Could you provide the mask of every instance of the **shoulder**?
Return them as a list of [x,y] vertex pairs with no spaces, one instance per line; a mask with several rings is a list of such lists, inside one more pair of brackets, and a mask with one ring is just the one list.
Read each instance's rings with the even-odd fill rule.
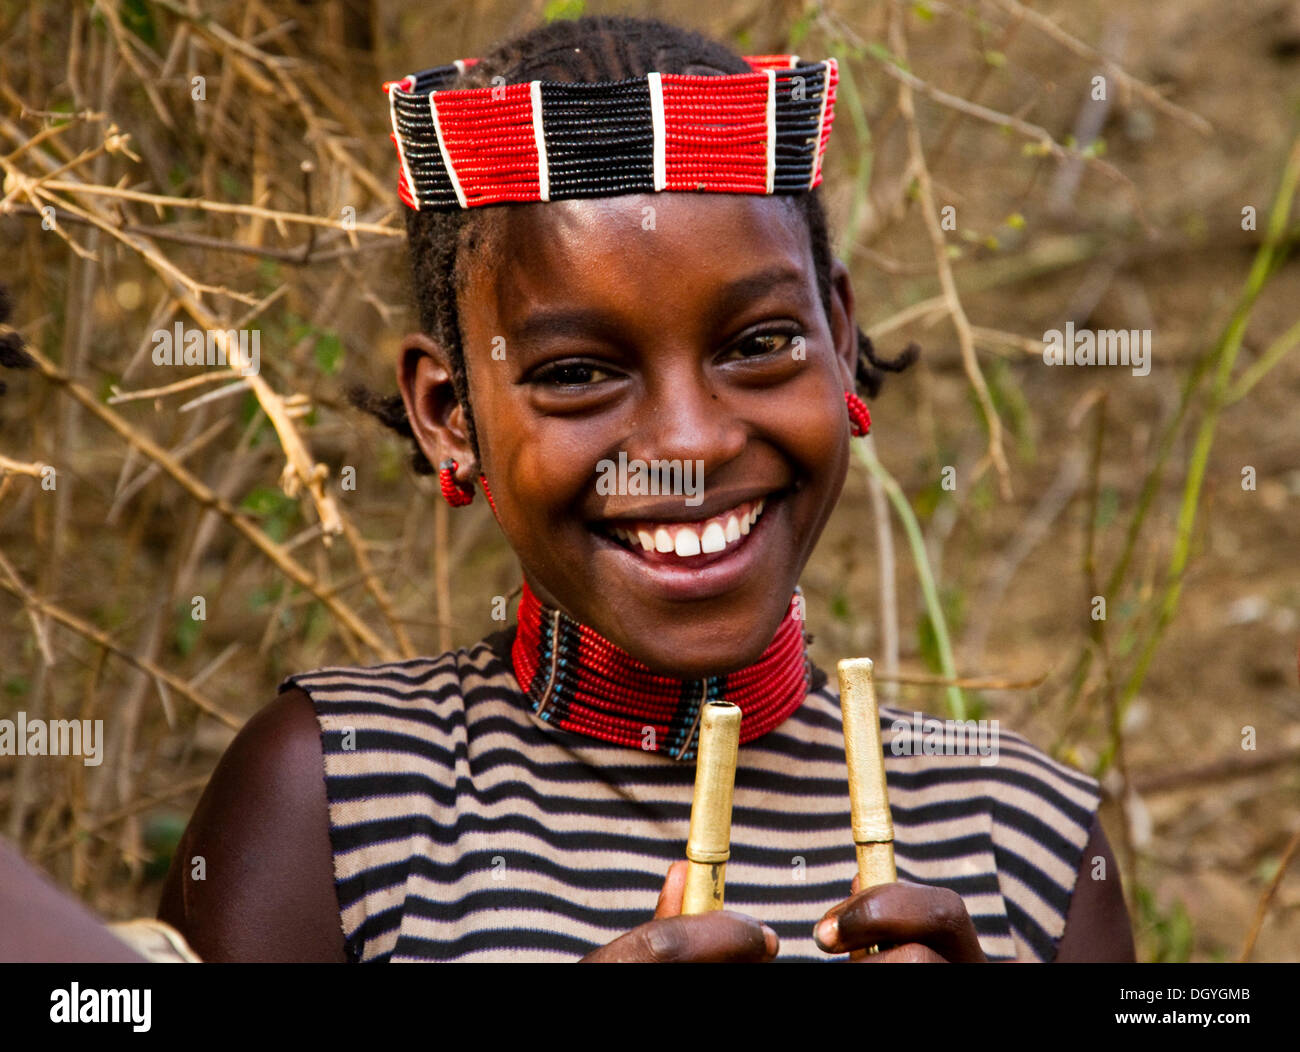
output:
[[996,817],[1014,824],[1020,815],[1034,815],[1061,828],[1068,828],[1082,846],[1102,796],[1097,780],[1052,757],[1020,735],[1003,728],[999,719],[942,719],[926,714],[881,706],[882,744],[889,768],[903,786],[922,788],[951,784],[983,798]]
[[205,961],[344,960],[343,942],[334,895],[320,732],[312,702],[302,690],[288,689],[252,717],[241,730],[219,762],[183,836],[166,882],[158,916],[178,929]]
[[484,686],[498,685],[509,673],[508,646],[499,634],[470,646],[441,654],[366,666],[331,666],[289,676],[280,688],[296,687],[308,693],[320,717],[347,713],[364,714],[390,708],[417,709],[463,697]]
[[953,720],[885,707],[881,709],[882,737],[892,804],[894,785],[898,787],[897,799],[911,818],[920,821],[959,821],[967,830],[979,829],[993,867],[1018,957],[1043,961],[1054,960],[1067,927],[1080,915],[1074,899],[1089,860],[1104,842],[1097,817],[1103,793],[1097,780],[1052,757],[994,719]]

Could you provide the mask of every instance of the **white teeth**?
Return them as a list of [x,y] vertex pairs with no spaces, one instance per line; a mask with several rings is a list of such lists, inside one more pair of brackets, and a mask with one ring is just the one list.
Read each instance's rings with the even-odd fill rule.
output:
[[700,538],[692,528],[683,526],[677,530],[675,545],[675,551],[678,557],[692,557],[700,554],[701,550]]
[[634,550],[638,547],[647,552],[674,553],[681,559],[720,552],[749,533],[764,509],[766,501],[760,500],[744,513],[733,511],[724,518],[715,517],[704,524],[700,523],[627,528],[613,527],[610,532],[618,539]]
[[726,545],[726,540],[723,528],[717,521],[709,523],[700,539],[700,546],[703,553],[712,553],[722,551]]

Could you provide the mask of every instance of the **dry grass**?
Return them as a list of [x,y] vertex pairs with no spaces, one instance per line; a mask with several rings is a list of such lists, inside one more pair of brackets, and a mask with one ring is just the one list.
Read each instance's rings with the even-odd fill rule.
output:
[[[1284,266],[1298,156],[1273,134],[1250,172],[1235,170],[1243,144],[1222,128],[1232,103],[1158,66],[1152,25],[1195,25],[1176,5],[1155,5],[1125,34],[1126,4],[964,4],[738,4],[704,26],[749,51],[839,55],[845,77],[826,183],[842,254],[854,267],[862,323],[882,346],[913,336],[927,349],[921,369],[890,387],[875,413],[873,471],[856,474],[804,582],[823,667],[848,653],[879,653],[882,687],[902,705],[993,715],[1104,779],[1118,810],[1106,818],[1133,895],[1143,957],[1278,956],[1300,924],[1296,873],[1287,875],[1300,823],[1294,668],[1216,708],[1213,701],[1274,637],[1234,644],[1218,618],[1222,590],[1243,566],[1214,548],[1221,531],[1295,509],[1278,448],[1241,421],[1276,411],[1276,387],[1296,389],[1295,276]],[[347,383],[391,389],[391,349],[411,320],[381,81],[397,72],[469,54],[543,16],[540,2],[406,8],[379,0],[232,0],[202,6],[179,0],[102,0],[97,5],[0,3],[0,243],[34,368],[6,373],[0,413],[0,710],[106,721],[105,762],[0,758],[0,829],[98,910],[116,917],[151,911],[174,836],[230,736],[292,670],[441,651],[491,630],[491,598],[514,590],[518,571],[481,502],[455,516],[404,468],[404,447],[345,407]],[[1041,333],[1069,318],[1089,327],[1152,327],[1161,358],[1149,377],[1043,368]],[[155,365],[152,335],[179,322],[202,331],[258,330],[262,370]],[[1261,596],[1279,624],[1300,606],[1300,582],[1257,571],[1238,596]],[[1224,171],[1181,186],[1158,167],[1156,154],[1204,161]],[[653,13],[699,24],[689,4],[589,4],[589,10]],[[1225,637],[1213,683],[1184,660],[1217,633]],[[1208,215],[1215,262],[1168,279],[1208,243],[1188,215]],[[1243,892],[1229,907],[1212,895],[1207,868]],[[1242,463],[1259,466],[1260,489],[1231,496]],[[1225,782],[1252,790],[1217,812],[1209,795]],[[1114,92],[1095,113],[1088,85],[1100,73]],[[1185,43],[1213,53],[1216,29],[1204,24]],[[1072,135],[1094,119],[1107,148]],[[1240,750],[1242,726],[1258,729],[1259,751]],[[1093,595],[1108,597],[1107,620],[1089,617]],[[879,559],[860,545],[871,514]],[[1258,229],[1241,229],[1243,205],[1258,208]],[[1227,911],[1230,933],[1200,931]]]

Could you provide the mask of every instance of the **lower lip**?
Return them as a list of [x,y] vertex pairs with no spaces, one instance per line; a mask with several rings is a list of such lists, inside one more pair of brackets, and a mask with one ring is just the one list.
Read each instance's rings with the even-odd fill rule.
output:
[[644,553],[657,558],[653,561],[600,534],[595,534],[599,547],[617,561],[618,573],[636,578],[640,586],[665,601],[687,601],[713,598],[733,590],[746,578],[761,560],[769,531],[765,523],[783,507],[783,501],[768,499],[760,516],[748,533],[719,553],[711,553],[707,556],[681,558],[672,556],[673,562],[662,561],[668,553]]

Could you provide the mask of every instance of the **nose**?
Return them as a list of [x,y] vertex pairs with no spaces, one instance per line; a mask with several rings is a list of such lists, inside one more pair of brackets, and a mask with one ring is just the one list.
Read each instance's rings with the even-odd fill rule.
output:
[[666,364],[648,379],[642,404],[636,442],[638,449],[629,453],[647,460],[653,459],[702,461],[705,477],[712,479],[725,465],[738,457],[746,444],[747,428],[727,399],[709,380],[706,367],[701,367],[697,361],[673,366]]

